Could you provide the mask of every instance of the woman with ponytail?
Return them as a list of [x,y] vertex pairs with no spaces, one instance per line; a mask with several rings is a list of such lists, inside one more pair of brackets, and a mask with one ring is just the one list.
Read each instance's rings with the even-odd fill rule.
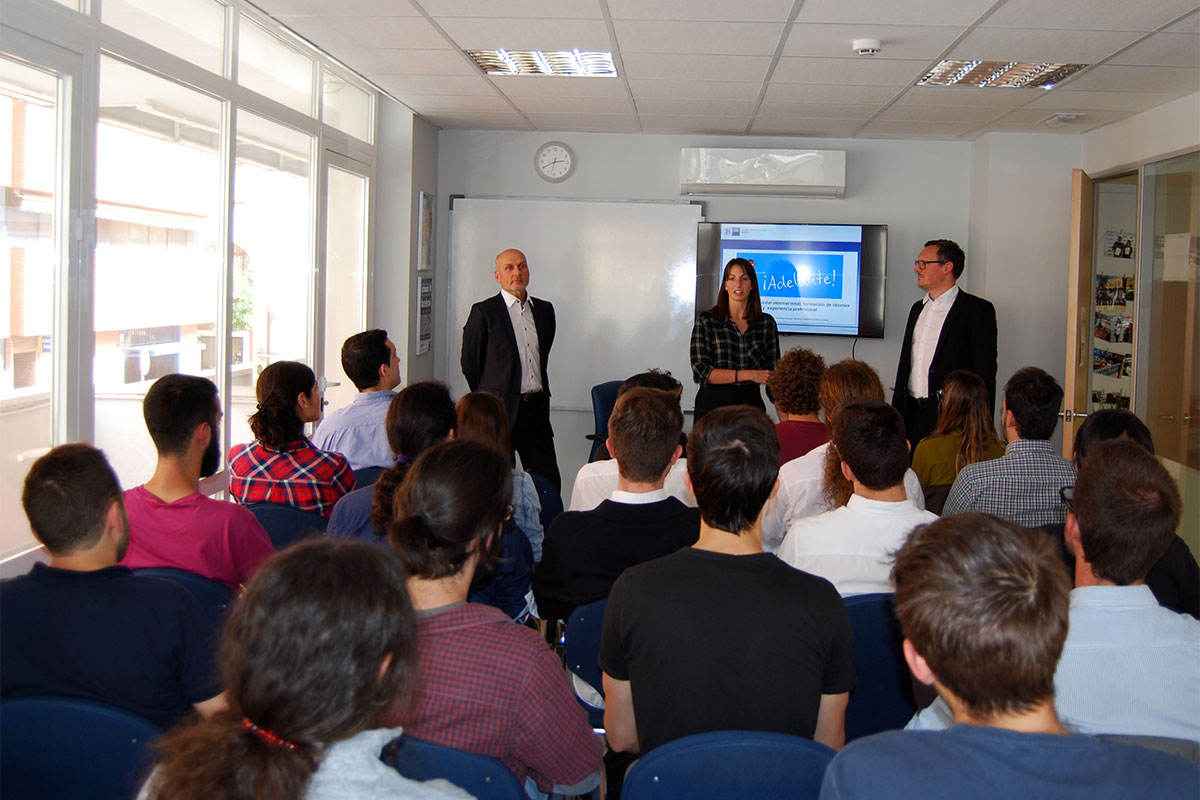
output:
[[[940,398],[938,422],[934,432],[920,441],[914,451],[912,467],[925,490],[952,485],[957,475],[966,465],[997,458],[1004,454],[1006,448],[999,438],[992,417],[989,393],[982,378],[969,370],[956,370],[947,375]],[[944,499],[945,491],[939,496]]]
[[408,579],[409,592],[418,615],[418,671],[422,681],[409,701],[398,704],[388,719],[414,736],[442,745],[499,758],[529,789],[571,795],[585,794],[598,785],[602,748],[568,685],[560,662],[536,631],[514,623],[498,609],[467,601],[476,571],[492,569],[501,525],[511,512],[512,478],[510,460],[493,447],[472,441],[451,441],[431,447],[412,465],[394,496],[387,535]]
[[282,361],[269,364],[259,376],[256,386],[257,410],[248,420],[255,438],[254,442],[236,445],[229,451],[230,495],[243,504],[268,503],[291,505],[328,517],[337,499],[356,488],[353,472],[343,454],[319,450],[304,434],[304,424],[320,420],[321,398],[313,371],[302,362]]
[[443,781],[417,783],[402,777],[379,759],[381,749],[402,731],[378,727],[386,710],[412,689],[415,634],[413,614],[402,574],[395,560],[380,558],[377,550],[364,544],[315,540],[299,544],[269,560],[254,577],[228,619],[221,655],[221,673],[230,708],[166,734],[158,746],[163,756],[138,800],[237,800],[258,798],[444,800],[469,796]]

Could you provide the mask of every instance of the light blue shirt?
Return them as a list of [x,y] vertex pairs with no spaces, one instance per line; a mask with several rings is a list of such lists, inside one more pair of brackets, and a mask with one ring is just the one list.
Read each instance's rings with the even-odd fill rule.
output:
[[541,508],[537,490],[530,475],[523,471],[513,468],[513,494],[514,522],[529,540],[533,554],[534,563],[541,563],[544,534],[540,519]]
[[321,450],[338,452],[345,456],[353,470],[369,467],[387,467],[392,465],[395,457],[388,442],[385,423],[387,411],[391,401],[397,395],[393,390],[358,393],[350,404],[327,414],[319,425],[311,440]]

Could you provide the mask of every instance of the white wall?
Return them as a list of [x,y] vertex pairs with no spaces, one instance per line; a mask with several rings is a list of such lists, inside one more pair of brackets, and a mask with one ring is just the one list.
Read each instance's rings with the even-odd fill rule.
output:
[[1200,148],[1200,92],[1156,107],[1131,117],[1088,132],[1083,135],[1083,169],[1094,177],[1155,161]]

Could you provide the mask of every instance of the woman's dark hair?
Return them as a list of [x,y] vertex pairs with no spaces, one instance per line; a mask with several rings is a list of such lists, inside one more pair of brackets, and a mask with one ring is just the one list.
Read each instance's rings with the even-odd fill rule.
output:
[[393,496],[403,479],[411,463],[427,449],[445,440],[457,424],[455,407],[445,384],[435,381],[424,381],[409,385],[393,398],[386,413],[385,426],[388,440],[396,459],[395,463],[381,474],[374,486],[371,520],[376,532],[383,532],[392,518],[392,506]]
[[317,539],[296,545],[274,556],[261,568],[233,609],[227,624],[219,663],[229,708],[168,733],[158,744],[163,756],[149,793],[152,800],[195,800],[273,797],[300,798],[320,762],[325,746],[378,725],[386,712],[402,699],[411,682],[417,630],[404,576],[394,559],[381,558],[377,548],[365,543]]
[[717,303],[712,312],[717,319],[725,319],[730,317],[728,292],[725,285],[732,268],[736,266],[742,268],[751,281],[751,291],[747,301],[745,319],[751,323],[763,316],[760,299],[757,275],[751,262],[742,258],[733,258],[725,266],[722,274],[721,285]]
[[988,460],[991,446],[999,441],[991,414],[988,390],[982,378],[968,370],[956,370],[948,374],[944,382],[937,426],[933,435],[951,434],[961,432],[962,438],[956,457],[955,469],[956,473],[962,470],[966,465]]
[[303,424],[297,412],[298,396],[310,394],[316,382],[314,373],[306,364],[294,361],[280,361],[268,365],[259,376],[256,384],[257,412],[249,417],[249,425],[256,439],[266,448],[277,451],[282,450],[289,444],[304,438]]
[[515,465],[513,460],[509,424],[506,408],[502,400],[494,394],[476,391],[465,394],[455,404],[458,424],[456,430],[456,438],[463,440],[478,441],[495,449],[507,458],[511,466]]
[[393,500],[393,519],[386,528],[390,542],[406,572],[411,576],[433,580],[458,574],[473,552],[479,551],[481,562],[489,562],[492,556],[485,544],[490,537],[497,536],[512,497],[512,471],[507,459],[494,449],[479,442],[454,440],[431,447],[409,469]]

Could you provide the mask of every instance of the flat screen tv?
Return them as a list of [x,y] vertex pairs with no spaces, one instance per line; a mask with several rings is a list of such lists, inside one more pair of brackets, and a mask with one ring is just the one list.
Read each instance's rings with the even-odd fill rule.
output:
[[697,313],[716,304],[724,264],[737,256],[751,261],[757,275],[762,308],[774,317],[780,333],[879,338],[884,336],[884,299],[887,239],[887,225],[767,223],[726,223],[706,222],[699,225],[697,257]]

